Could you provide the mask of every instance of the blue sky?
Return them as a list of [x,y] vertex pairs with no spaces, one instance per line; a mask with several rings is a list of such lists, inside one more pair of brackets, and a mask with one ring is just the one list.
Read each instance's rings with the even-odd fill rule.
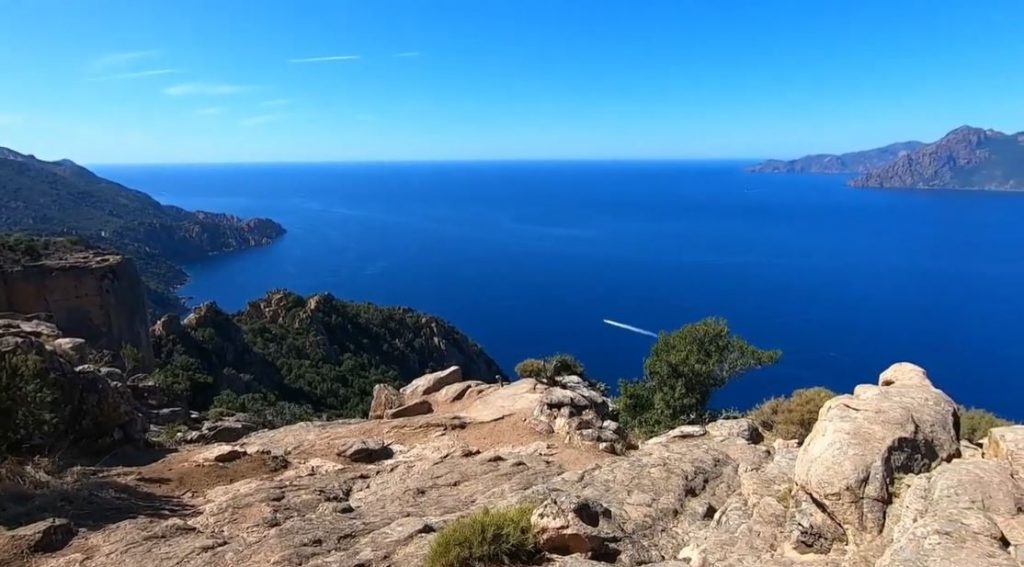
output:
[[494,0],[214,1],[0,0],[0,144],[47,158],[68,157],[86,163],[466,159],[741,158],[855,150],[904,139],[930,140],[963,123],[1014,131],[1024,129],[1024,42],[1020,37],[1024,2],[878,1]]

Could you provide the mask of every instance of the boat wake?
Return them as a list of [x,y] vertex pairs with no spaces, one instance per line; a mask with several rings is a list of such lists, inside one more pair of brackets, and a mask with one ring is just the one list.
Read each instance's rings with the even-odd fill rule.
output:
[[658,338],[657,334],[653,332],[640,328],[630,325],[607,319],[604,319],[603,322],[609,325],[626,330],[643,335]]

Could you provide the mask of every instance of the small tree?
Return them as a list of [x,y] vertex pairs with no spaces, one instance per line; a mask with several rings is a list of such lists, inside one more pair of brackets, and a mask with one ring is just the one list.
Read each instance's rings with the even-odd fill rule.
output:
[[773,364],[781,357],[781,351],[758,349],[730,332],[727,322],[720,318],[707,318],[670,333],[661,333],[644,364],[645,376],[637,381],[621,380],[618,404],[623,423],[641,434],[653,434],[702,417],[706,410],[713,392],[743,372]]
[[572,375],[585,377],[585,370],[583,364],[570,354],[558,353],[542,359],[528,358],[516,365],[515,370],[517,375],[521,378],[531,378],[543,383],[551,382],[555,378]]
[[987,436],[990,429],[997,427],[1013,425],[1013,423],[1009,421],[997,416],[989,411],[976,408],[967,408],[961,407],[959,410],[959,434],[960,438],[975,443],[979,442]]

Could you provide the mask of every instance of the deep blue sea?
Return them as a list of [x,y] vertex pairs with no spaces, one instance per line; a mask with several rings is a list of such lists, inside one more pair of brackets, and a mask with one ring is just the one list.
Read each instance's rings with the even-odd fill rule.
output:
[[907,359],[927,368],[934,382],[962,404],[985,407],[1012,418],[1024,419],[1024,193],[850,189],[841,176],[761,175],[745,173],[736,162],[496,162],[191,166],[100,166],[98,173],[182,207],[275,218],[290,232],[277,244],[188,266],[192,279],[182,292],[198,302],[212,300],[233,311],[271,288],[289,288],[302,293],[329,291],[342,298],[411,306],[444,317],[475,339],[510,372],[519,359],[556,352],[575,353],[593,375],[610,382],[638,375],[653,339],[602,323],[610,319],[652,330],[669,330],[711,314],[727,317],[734,331],[759,346],[783,349],[783,360],[775,367],[747,374],[718,393],[716,406],[743,408],[802,386],[823,385],[845,393],[858,383],[871,382],[891,363]]

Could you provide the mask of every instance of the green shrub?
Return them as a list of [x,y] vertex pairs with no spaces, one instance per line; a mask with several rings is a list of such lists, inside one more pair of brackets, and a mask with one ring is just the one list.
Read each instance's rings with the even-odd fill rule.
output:
[[782,439],[795,439],[803,441],[810,432],[817,420],[819,411],[823,404],[837,394],[825,388],[815,387],[795,390],[789,397],[777,397],[766,400],[750,411],[747,416],[763,431],[771,437]]
[[131,375],[140,369],[142,357],[139,349],[132,345],[125,343],[120,350],[121,361],[123,365],[123,369],[126,375]]
[[59,426],[59,412],[56,406],[59,396],[59,386],[46,368],[44,360],[39,355],[14,352],[7,352],[0,355],[0,453],[37,443],[48,438]]
[[449,524],[438,533],[430,546],[425,567],[479,567],[499,565],[515,565],[528,563],[536,557],[537,553],[530,520],[533,510],[533,506],[522,505],[513,507],[496,509],[483,509]]
[[621,418],[625,426],[643,435],[654,434],[687,422],[699,421],[706,413],[711,394],[730,380],[746,371],[775,363],[782,356],[780,351],[758,349],[731,333],[725,320],[718,318],[707,318],[670,333],[661,333],[644,364],[645,376],[637,381],[624,380],[620,382],[620,396],[617,402]]
[[960,408],[959,434],[959,438],[973,442],[977,442],[985,438],[991,428],[1013,425],[1012,422],[999,417],[988,411],[976,408]]
[[546,364],[542,359],[529,358],[522,361],[515,366],[515,371],[518,377],[522,379],[533,379],[540,380],[545,379],[548,377]]

